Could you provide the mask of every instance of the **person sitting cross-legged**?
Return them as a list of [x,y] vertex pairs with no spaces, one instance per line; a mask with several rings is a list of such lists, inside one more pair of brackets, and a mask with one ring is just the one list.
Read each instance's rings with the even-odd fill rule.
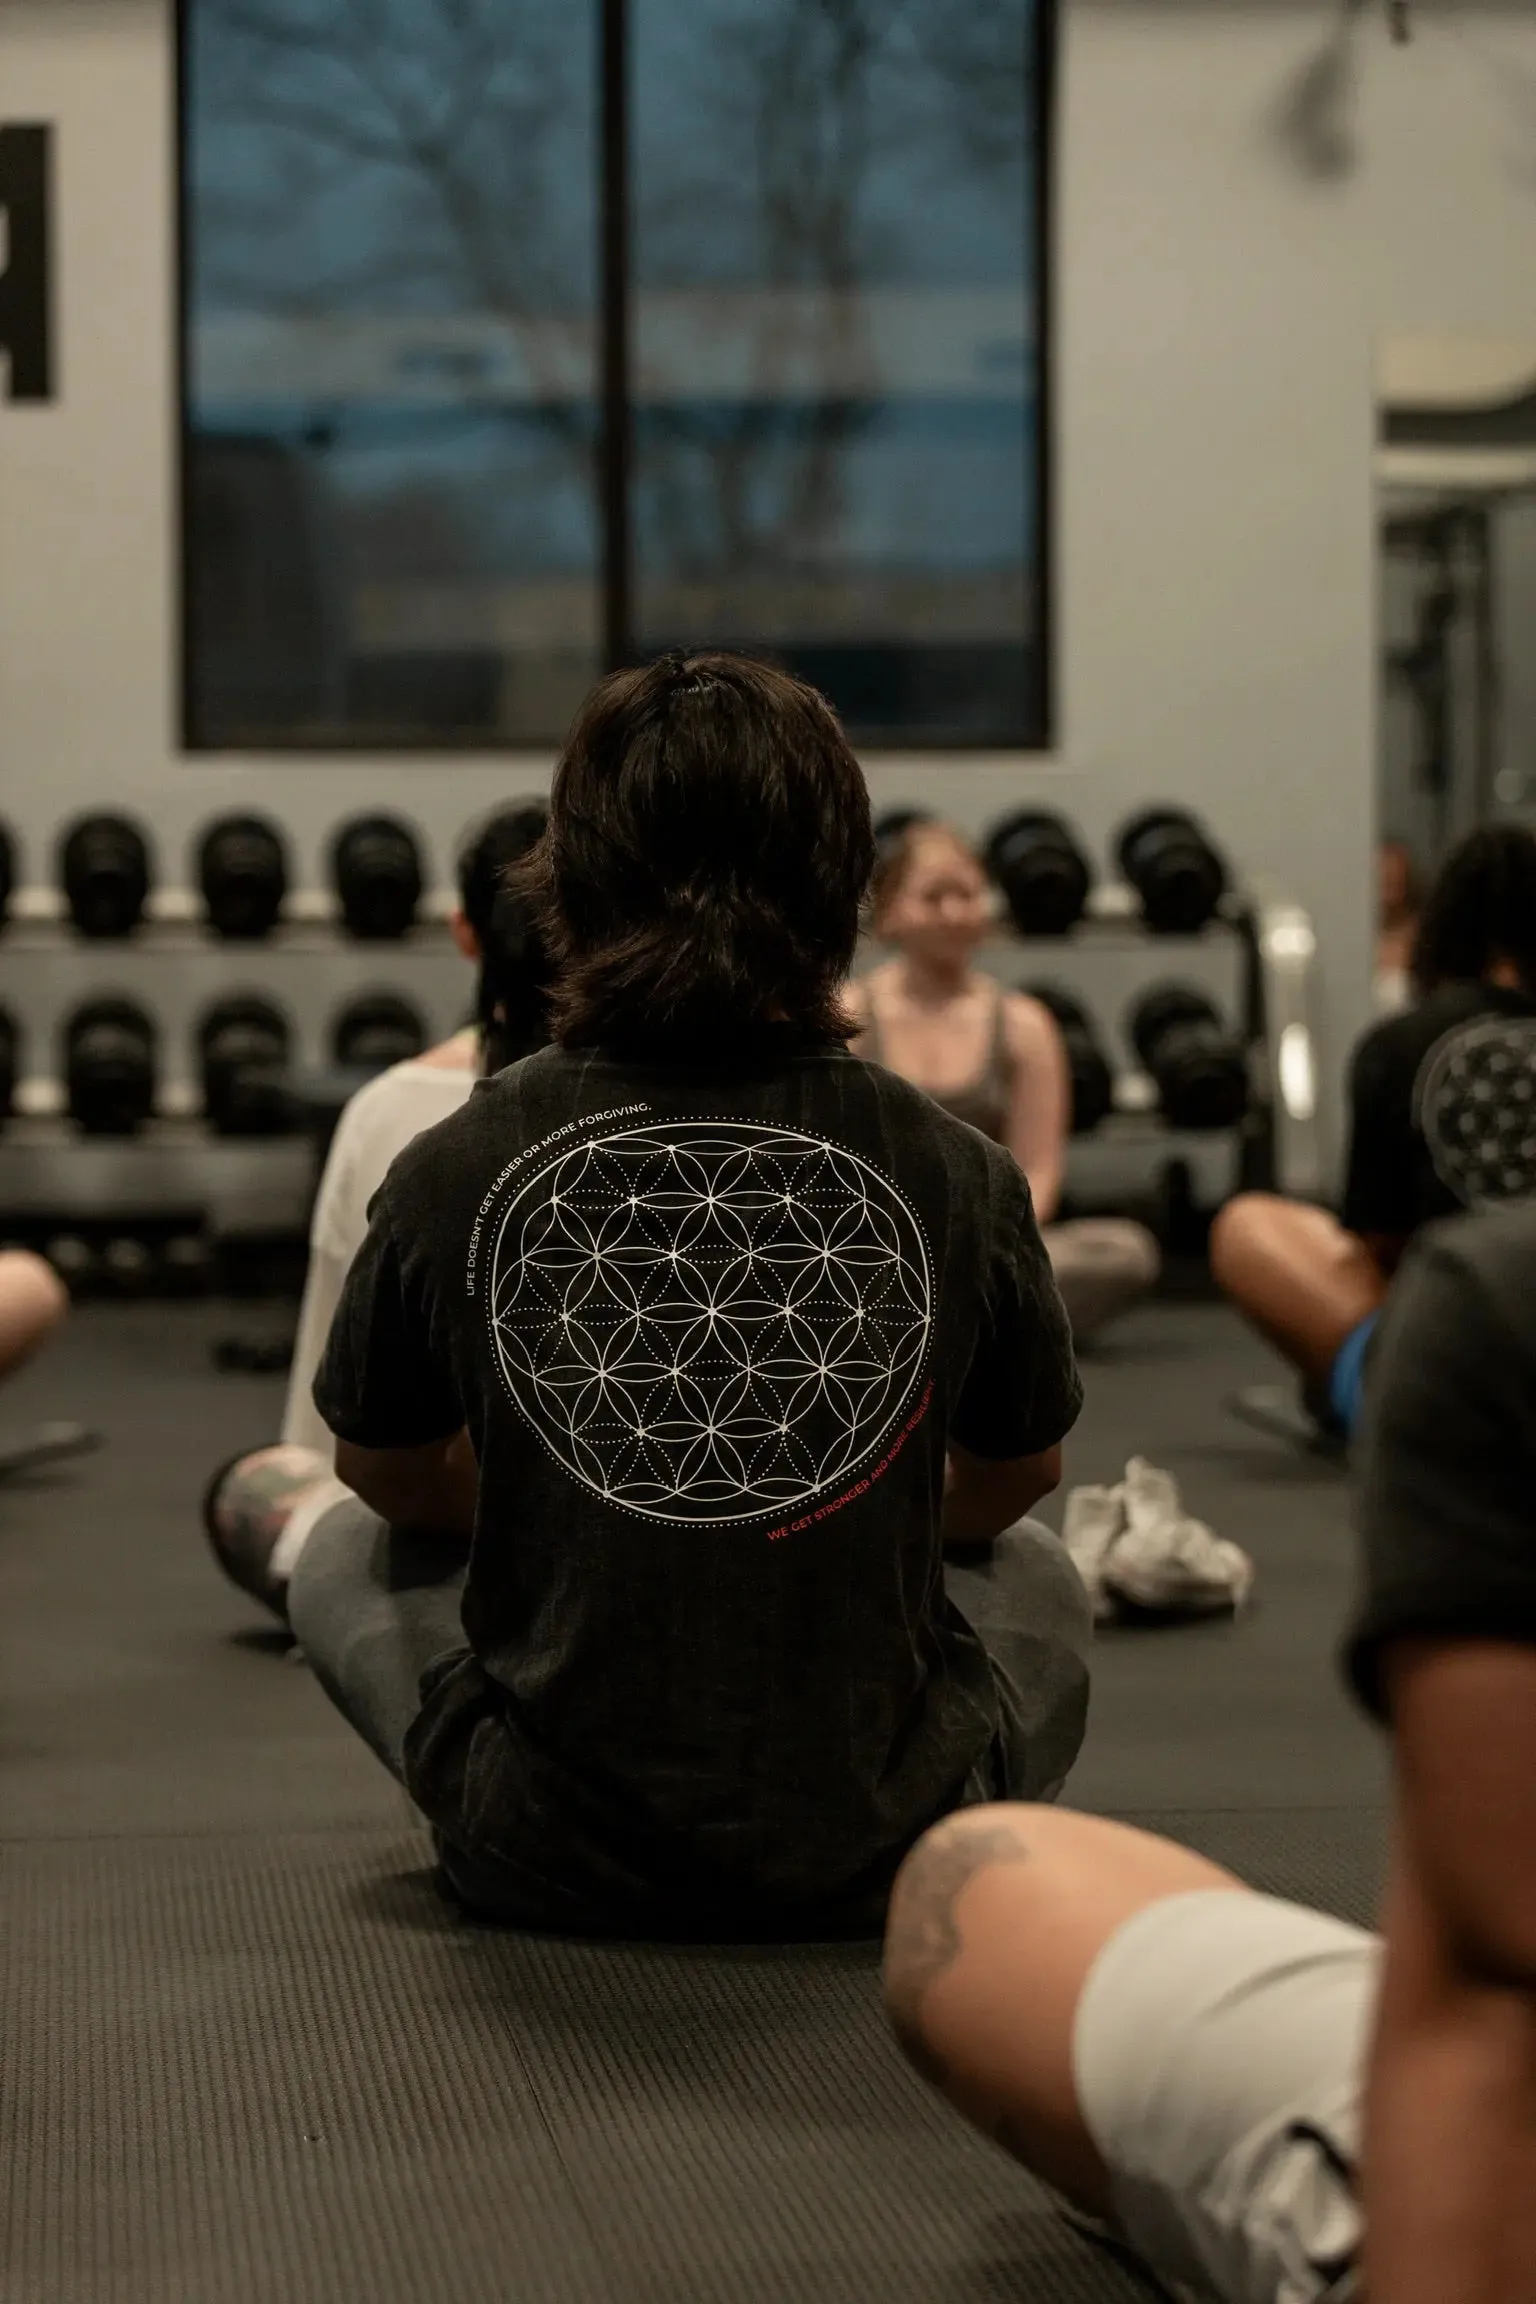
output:
[[716,653],[619,672],[597,686],[555,771],[547,834],[528,862],[554,955],[553,1045],[506,1070],[398,1157],[375,1200],[314,1387],[355,1505],[339,1504],[312,1531],[289,1587],[290,1620],[319,1682],[434,1826],[443,1882],[474,1913],[544,1930],[671,1937],[877,1933],[895,1870],[920,1833],[957,1804],[1059,1790],[1085,1731],[1089,1601],[1058,1540],[1022,1516],[1052,1487],[1081,1396],[1065,1317],[1016,1162],[893,1076],[848,1054],[853,1024],[838,1005],[874,854],[864,778],[829,705],[781,671]]
[[[1359,1415],[1364,1371],[1380,1313],[1404,1250],[1422,1225],[1460,1211],[1519,1201],[1536,1193],[1536,832],[1503,822],[1472,832],[1443,864],[1418,921],[1411,962],[1418,1004],[1373,1026],[1352,1061],[1350,1146],[1341,1214],[1267,1193],[1243,1193],[1227,1203],[1212,1226],[1212,1273],[1237,1308],[1295,1366],[1317,1434],[1347,1439]],[[1267,1422],[1264,1386],[1232,1405]]]

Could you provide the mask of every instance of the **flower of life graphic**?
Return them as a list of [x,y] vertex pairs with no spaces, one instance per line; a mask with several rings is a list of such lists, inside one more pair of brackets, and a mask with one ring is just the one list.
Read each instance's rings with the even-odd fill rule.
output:
[[1536,1195],[1536,1018],[1488,1017],[1446,1034],[1425,1059],[1414,1092],[1418,1122],[1437,1175],[1464,1204],[1475,1209]]
[[808,1134],[748,1122],[687,1120],[635,1128],[565,1148],[516,1189],[496,1222],[486,1308],[502,1377],[515,1407],[565,1469],[607,1501],[656,1520],[715,1523],[789,1510],[852,1472],[898,1426],[925,1362],[931,1323],[931,1276],[924,1236],[914,1213],[886,1176],[846,1149]]

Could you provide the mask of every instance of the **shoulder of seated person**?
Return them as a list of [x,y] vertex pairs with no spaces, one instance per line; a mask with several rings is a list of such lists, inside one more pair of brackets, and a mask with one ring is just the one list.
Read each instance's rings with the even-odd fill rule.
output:
[[1520,1327],[1530,1331],[1533,1367],[1536,1363],[1536,1202],[1443,1219],[1421,1229],[1412,1247],[1411,1258],[1420,1269],[1431,1268],[1464,1292],[1477,1294],[1506,1306],[1514,1303],[1521,1315]]

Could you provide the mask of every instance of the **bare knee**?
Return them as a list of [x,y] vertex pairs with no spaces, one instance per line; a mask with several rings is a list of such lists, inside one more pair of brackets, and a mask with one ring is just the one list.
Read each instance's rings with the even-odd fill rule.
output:
[[68,1294],[52,1267],[42,1258],[22,1249],[0,1251],[0,1374],[16,1366],[38,1349],[61,1323],[69,1308]]
[[1087,2206],[1102,2202],[1108,2180],[1076,2097],[1074,2041],[1078,2007],[1092,1968],[1108,1941],[1142,1908],[1172,1894],[1208,1888],[1241,1889],[1241,1883],[1199,1855],[1133,1827],[1057,1808],[999,1805],[963,1811],[936,1827],[913,1849],[895,1885],[886,1936],[885,1997],[895,2032],[911,2060],[967,2118],[1033,2169]]
[[949,2060],[939,2053],[930,1996],[963,1955],[958,1906],[974,1879],[992,1867],[1030,1863],[1039,1844],[1034,1825],[1043,1811],[1018,1804],[974,1807],[948,1817],[924,1835],[905,1860],[896,1880],[887,1919],[883,1974],[886,2006],[898,2039],[912,2063],[937,2085],[944,2085],[950,2074]]
[[1291,1204],[1276,1195],[1251,1192],[1239,1194],[1225,1203],[1213,1220],[1209,1238],[1209,1262],[1214,1277],[1226,1293],[1240,1294],[1257,1250],[1262,1249],[1286,1223]]

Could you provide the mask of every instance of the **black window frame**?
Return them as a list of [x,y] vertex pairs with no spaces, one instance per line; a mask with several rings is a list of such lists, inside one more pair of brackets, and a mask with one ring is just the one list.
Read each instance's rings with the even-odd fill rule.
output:
[[[633,643],[632,346],[629,185],[631,150],[628,56],[631,0],[590,0],[597,9],[598,131],[597,403],[600,413],[597,511],[603,558],[598,577],[603,654],[598,673],[640,660]],[[924,730],[864,747],[877,752],[1036,753],[1050,750],[1056,735],[1057,673],[1055,602],[1055,228],[1060,0],[1034,0],[1032,75],[1038,93],[1032,209],[1034,276],[1032,401],[1033,488],[1038,536],[1037,585],[1038,712],[1036,725],[1020,739],[936,740]],[[176,386],[177,699],[179,750],[197,759],[257,750],[277,761],[317,754],[341,760],[377,755],[426,757],[436,753],[545,758],[553,745],[445,731],[432,737],[266,739],[259,747],[201,739],[194,732],[190,467],[192,359],[190,137],[187,133],[191,0],[176,0],[174,41]]]

